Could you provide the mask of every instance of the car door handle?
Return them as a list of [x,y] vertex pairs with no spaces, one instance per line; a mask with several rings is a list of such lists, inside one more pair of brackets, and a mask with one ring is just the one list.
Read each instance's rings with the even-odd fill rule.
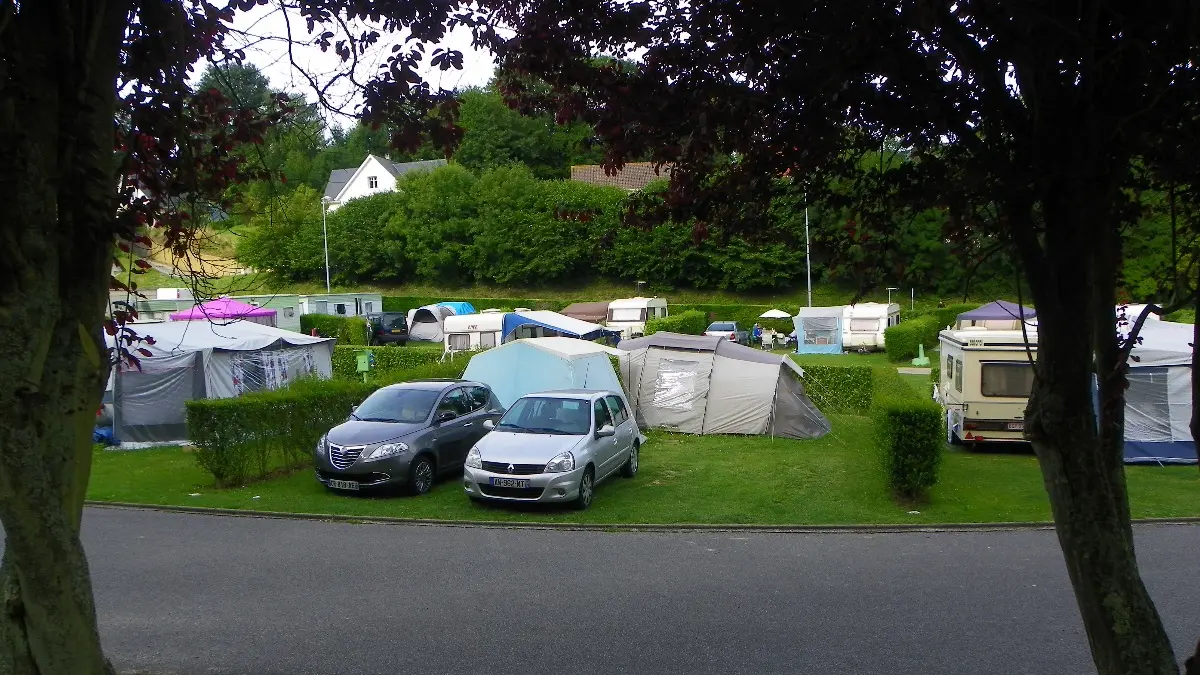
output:
[[468,422],[464,424],[463,423],[463,427],[469,427],[473,425],[473,422]]

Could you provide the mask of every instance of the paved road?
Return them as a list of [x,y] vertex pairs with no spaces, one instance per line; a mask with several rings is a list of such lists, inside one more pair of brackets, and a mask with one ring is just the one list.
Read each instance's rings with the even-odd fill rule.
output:
[[[1053,532],[780,535],[776,534],[562,532],[345,524],[88,509],[83,530],[92,565],[104,643],[119,669],[183,675],[225,673],[264,675],[498,673],[880,673],[1086,673],[1092,668]],[[1200,526],[1146,526],[1136,530],[1143,571],[1181,656],[1200,634]]]

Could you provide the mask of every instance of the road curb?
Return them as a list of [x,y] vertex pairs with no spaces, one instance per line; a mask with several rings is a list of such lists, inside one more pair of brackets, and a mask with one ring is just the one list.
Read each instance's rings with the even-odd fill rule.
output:
[[[820,533],[895,533],[1048,530],[1054,527],[1052,522],[1043,521],[990,523],[898,524],[866,525],[757,525],[735,524],[602,524],[580,523],[543,523],[519,521],[450,520],[332,514],[316,514],[170,505],[159,505],[88,500],[84,505],[99,508],[159,511],[208,515],[352,523],[504,529],[628,532],[741,532],[815,534]],[[1150,518],[1133,520],[1134,525],[1181,525],[1200,524],[1200,517]]]

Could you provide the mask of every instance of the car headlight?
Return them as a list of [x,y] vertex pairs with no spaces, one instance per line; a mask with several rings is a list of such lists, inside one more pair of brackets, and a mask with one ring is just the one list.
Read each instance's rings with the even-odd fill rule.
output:
[[327,449],[327,435],[322,435],[318,441],[316,447],[316,453],[320,456],[325,456]]
[[482,469],[482,463],[481,454],[477,446],[473,446],[466,457],[465,464],[468,468],[478,469]]
[[545,473],[559,473],[568,472],[574,470],[575,466],[573,455],[569,452],[563,452],[552,459],[548,462],[545,468]]
[[403,454],[409,450],[409,446],[404,443],[387,443],[377,447],[364,461],[375,461]]

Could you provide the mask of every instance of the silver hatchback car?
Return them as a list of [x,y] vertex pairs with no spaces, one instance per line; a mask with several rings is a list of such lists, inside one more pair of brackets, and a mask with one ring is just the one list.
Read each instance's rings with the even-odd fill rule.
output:
[[492,430],[471,448],[465,461],[464,490],[469,498],[524,502],[571,503],[577,508],[586,509],[592,502],[596,485],[619,471],[628,478],[637,474],[640,448],[645,442],[622,394],[610,391],[567,390],[531,394],[518,399],[497,423],[483,425]]

